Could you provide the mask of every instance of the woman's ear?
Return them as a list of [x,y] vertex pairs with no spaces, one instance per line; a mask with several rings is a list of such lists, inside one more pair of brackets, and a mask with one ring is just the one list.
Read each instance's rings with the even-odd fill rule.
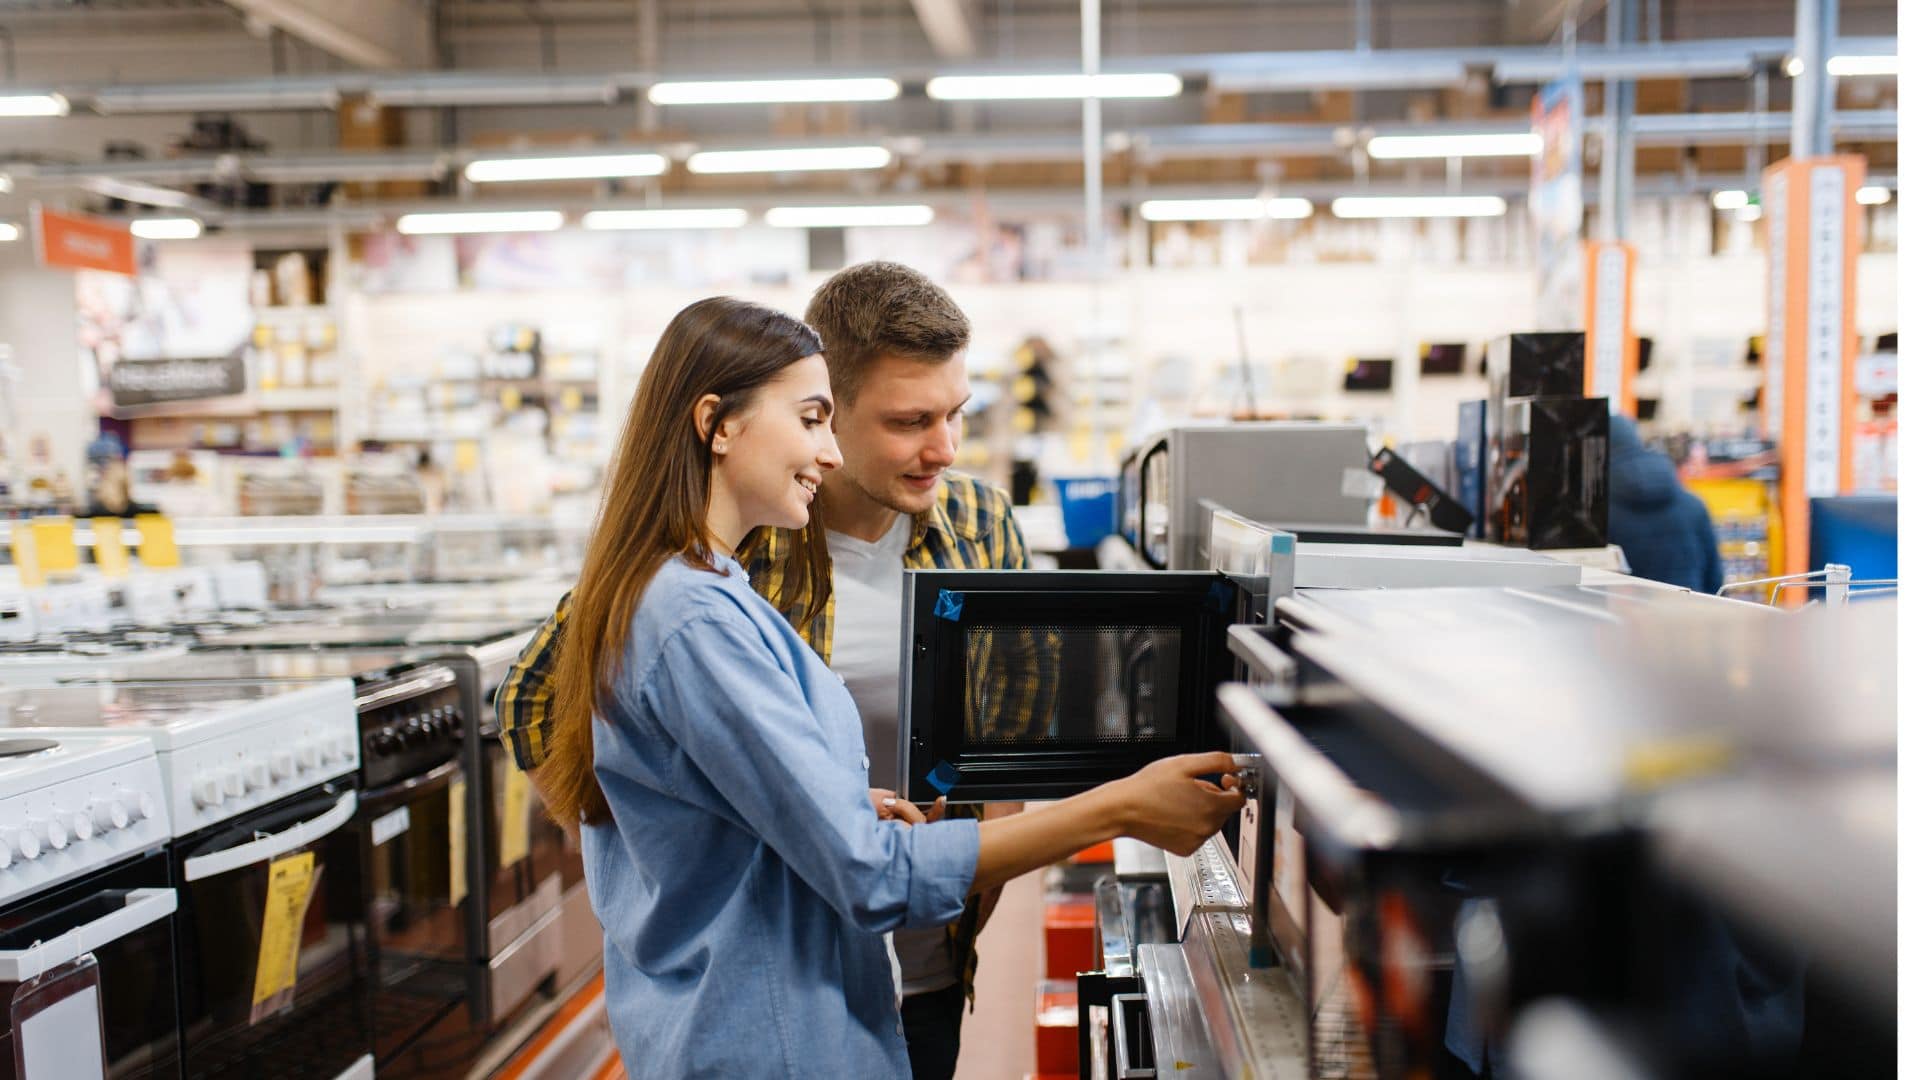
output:
[[699,398],[694,405],[692,419],[701,443],[710,445],[716,454],[725,452],[725,434],[714,435],[714,427],[721,400],[720,396],[713,394],[706,394]]

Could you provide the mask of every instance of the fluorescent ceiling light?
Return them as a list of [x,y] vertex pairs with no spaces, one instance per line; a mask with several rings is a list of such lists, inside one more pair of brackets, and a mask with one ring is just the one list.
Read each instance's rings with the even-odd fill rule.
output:
[[698,174],[740,173],[870,169],[884,167],[893,160],[890,151],[881,146],[844,146],[840,147],[808,147],[764,150],[708,151],[694,153],[687,161],[688,171]]
[[933,208],[923,204],[894,205],[774,207],[766,212],[766,224],[776,227],[795,227],[920,226],[931,223],[934,218]]
[[201,222],[192,218],[148,218],[132,220],[130,230],[134,236],[149,240],[181,240],[198,238],[202,232]]
[[11,242],[19,240],[21,236],[21,231],[18,225],[6,222],[0,222],[0,242]]
[[395,224],[399,232],[410,235],[530,232],[552,231],[562,227],[565,217],[558,211],[514,211],[415,213],[401,216]]
[[69,103],[62,95],[51,93],[0,95],[0,117],[55,117],[68,115]]
[[1862,205],[1880,205],[1888,203],[1891,198],[1891,189],[1885,186],[1870,185],[1859,188],[1856,193],[1856,201]]
[[1428,218],[1451,217],[1490,217],[1503,215],[1507,208],[1506,200],[1498,196],[1348,196],[1334,199],[1331,208],[1335,216],[1341,218]]
[[1139,206],[1141,217],[1150,221],[1256,220],[1271,218],[1301,219],[1311,216],[1313,206],[1307,199],[1293,197],[1266,199],[1161,199],[1144,201]]
[[1752,202],[1751,198],[1745,190],[1716,190],[1712,196],[1712,203],[1715,208],[1721,210],[1737,210],[1747,206]]
[[1828,58],[1827,69],[1830,75],[1837,77],[1868,76],[1897,76],[1898,56],[1889,54],[1885,55],[1845,55]]
[[1797,78],[1804,70],[1805,66],[1802,60],[1796,56],[1787,58],[1782,67],[1783,74],[1790,78]]
[[0,195],[8,194],[12,192],[14,188],[12,178],[4,174],[0,174]]
[[1366,149],[1369,156],[1379,159],[1443,158],[1501,156],[1533,156],[1540,152],[1542,144],[1540,136],[1530,132],[1508,133],[1448,134],[1440,135],[1392,135],[1376,136],[1368,141]]
[[136,180],[125,180],[113,177],[88,177],[80,183],[84,189],[100,195],[142,205],[169,209],[182,210],[191,208],[201,201],[189,193]]
[[747,210],[736,208],[607,210],[589,212],[582,218],[582,225],[591,230],[738,228],[745,225],[749,217]]
[[1183,88],[1180,76],[1168,73],[1119,74],[1087,75],[1078,74],[981,76],[943,76],[930,79],[925,90],[930,98],[943,100],[1041,100],[1097,98],[1156,98],[1177,96]]
[[823,79],[661,82],[648,89],[648,100],[657,105],[684,105],[882,101],[897,98],[900,92],[899,83],[889,78]]
[[668,163],[664,156],[652,153],[512,158],[476,160],[466,166],[465,175],[468,180],[477,183],[657,176],[665,172]]

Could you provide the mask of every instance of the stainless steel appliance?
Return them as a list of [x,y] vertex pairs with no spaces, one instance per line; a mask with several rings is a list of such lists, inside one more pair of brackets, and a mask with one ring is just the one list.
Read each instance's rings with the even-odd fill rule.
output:
[[1239,603],[1234,584],[1214,573],[908,571],[904,593],[901,772],[910,798],[926,802],[941,794],[957,802],[1056,798],[1120,777],[1162,756],[1221,746],[1208,702],[1214,684],[1227,676],[1225,631]]
[[1121,483],[1120,530],[1152,569],[1197,570],[1206,568],[1199,550],[1208,526],[1201,500],[1210,500],[1261,520],[1336,525],[1365,525],[1368,499],[1349,495],[1342,489],[1349,469],[1364,473],[1370,460],[1363,426],[1289,421],[1219,426],[1176,427],[1147,438],[1124,460]]
[[164,847],[170,835],[163,784],[151,742],[133,736],[8,733],[0,741],[0,998],[18,1013],[30,1001],[56,997],[97,1032],[98,1046],[75,1040],[74,1026],[56,1022],[0,1025],[0,1078],[25,1080],[15,1058],[43,1069],[50,1060],[68,1065],[95,1057],[104,1076],[164,1080],[181,1075],[179,1023],[174,956],[174,914],[178,904]]

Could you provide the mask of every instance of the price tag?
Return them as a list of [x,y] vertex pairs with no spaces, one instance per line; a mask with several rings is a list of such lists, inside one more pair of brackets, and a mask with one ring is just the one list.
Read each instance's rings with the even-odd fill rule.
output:
[[41,571],[46,574],[70,574],[78,569],[78,554],[74,534],[74,524],[71,518],[63,517],[32,518],[31,527],[39,557]]
[[371,832],[373,845],[377,847],[385,844],[394,838],[410,830],[410,813],[408,807],[403,806],[371,822]]
[[454,467],[456,472],[463,473],[469,473],[475,471],[479,464],[479,444],[471,440],[463,440],[456,443],[454,447]]
[[502,815],[500,833],[499,866],[504,869],[526,858],[530,845],[531,782],[525,773],[516,767],[509,766],[505,771],[502,798]]
[[269,864],[268,888],[256,968],[250,1023],[257,1023],[292,1005],[297,972],[302,929],[318,877],[314,851],[305,851],[276,860]]
[[457,906],[468,895],[467,873],[466,780],[455,780],[448,786],[449,874],[449,906]]
[[162,514],[141,514],[136,516],[136,523],[141,537],[138,554],[143,566],[148,569],[175,568],[179,566],[179,555],[174,536],[173,524],[170,518]]
[[45,578],[41,565],[35,532],[26,522],[17,520],[10,532],[10,548],[12,561],[16,567],[20,586],[26,588],[36,588],[44,584]]
[[92,519],[94,561],[105,578],[117,579],[126,577],[129,569],[129,556],[124,542],[120,519],[111,517],[100,517]]

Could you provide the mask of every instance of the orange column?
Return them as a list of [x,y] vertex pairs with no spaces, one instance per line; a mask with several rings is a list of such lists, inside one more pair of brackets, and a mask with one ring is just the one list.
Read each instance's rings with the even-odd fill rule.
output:
[[1622,242],[1588,242],[1585,247],[1584,302],[1585,360],[1585,392],[1588,397],[1603,396],[1610,398],[1610,411],[1632,417],[1636,415],[1635,379],[1638,368],[1638,338],[1632,330],[1631,299],[1635,261],[1634,248]]
[[1786,574],[1808,571],[1808,499],[1848,492],[1853,488],[1853,431],[1855,424],[1856,278],[1861,220],[1856,194],[1865,176],[1865,160],[1857,155],[1788,159],[1768,168],[1762,182],[1768,264],[1768,318],[1764,388],[1762,398],[1764,430],[1779,446]]

